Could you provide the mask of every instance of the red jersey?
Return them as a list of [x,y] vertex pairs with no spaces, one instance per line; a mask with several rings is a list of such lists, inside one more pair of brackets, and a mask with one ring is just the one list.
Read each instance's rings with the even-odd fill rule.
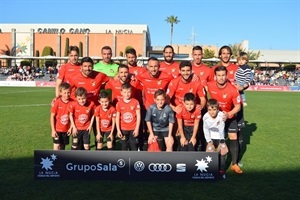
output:
[[107,132],[112,130],[112,119],[115,118],[116,118],[116,109],[112,106],[110,106],[105,112],[102,108],[101,105],[100,105],[95,108],[94,116],[97,117],[99,117],[100,127],[100,131],[103,132]]
[[84,106],[79,105],[77,101],[73,101],[70,105],[70,112],[71,114],[72,112],[75,125],[78,130],[87,130],[91,123],[91,119],[93,115],[95,109],[95,105],[94,102],[88,100]]
[[[123,97],[121,93],[121,87],[123,83],[119,80],[114,80],[113,78],[109,78],[111,79],[105,84],[105,89],[111,89],[112,91],[112,101],[113,105],[117,105],[115,104],[122,99],[123,99]],[[129,82],[132,87],[132,97],[136,98],[136,91],[139,84],[140,83],[136,80],[130,80],[130,82]]]
[[134,75],[137,76],[137,75],[142,73],[147,70],[145,67],[136,66],[134,67],[129,67],[128,65],[129,69],[129,73]]
[[68,103],[63,102],[61,99],[62,98],[57,98],[53,104],[51,108],[51,113],[54,113],[55,115],[55,130],[58,132],[67,132],[70,127],[69,112],[69,107],[72,101],[71,99]]
[[80,73],[80,64],[74,65],[69,62],[65,64],[60,67],[60,69],[59,69],[57,74],[57,78],[62,80],[64,82],[68,82],[68,84],[74,75],[75,77],[75,75]]
[[242,103],[241,102],[240,95],[238,91],[235,86],[234,86],[228,82],[224,88],[220,88],[217,86],[217,82],[213,81],[208,83],[208,93],[210,94],[210,98],[214,98],[215,99],[219,102],[220,108],[221,111],[225,111],[228,112],[232,110],[234,106],[234,105]]
[[[236,82],[235,81],[235,74],[238,68],[238,66],[236,64],[232,63],[231,63],[226,67],[227,71],[227,79],[232,83]],[[213,79],[215,75],[214,76],[214,71],[217,66],[213,66],[212,68],[212,72],[213,76],[212,75]],[[218,66],[220,66],[219,64]]]
[[186,126],[194,126],[195,119],[196,120],[200,120],[201,118],[201,109],[197,109],[196,107],[192,110],[190,111],[186,110],[186,109],[183,104],[182,107],[182,112],[178,114],[176,112],[176,118],[178,119],[182,119],[183,121],[183,125]]
[[136,113],[137,110],[140,110],[140,106],[138,101],[136,99],[132,98],[128,103],[124,102],[124,100],[123,99],[118,102],[116,106],[116,110],[120,113],[120,126],[121,130],[127,130],[125,131],[133,130],[136,128],[136,124],[137,120]]
[[213,76],[212,69],[206,65],[202,63],[200,66],[198,66],[192,65],[192,67],[193,73],[197,75],[200,79],[203,86],[206,86],[207,84],[207,82],[209,82],[213,80]]
[[154,94],[156,90],[161,89],[166,90],[169,83],[173,78],[173,76],[167,73],[162,71],[156,79],[156,77],[152,77],[148,71],[145,71],[145,72],[141,74],[136,77],[143,87],[143,92],[144,96],[143,97],[145,107],[147,110],[150,106],[150,105],[154,103]]
[[180,65],[179,63],[174,61],[170,64],[164,61],[162,62],[160,62],[160,66],[159,70],[162,71],[164,71],[168,73],[169,74],[170,74],[175,78],[179,76],[180,75],[179,70],[179,65]]
[[200,97],[205,97],[205,92],[203,87],[200,81],[196,81],[192,80],[192,81],[188,83],[184,83],[181,76],[180,76],[175,79],[174,79],[169,83],[167,93],[170,97],[171,99],[172,97],[174,98],[174,102],[176,106],[180,104],[183,104],[184,95],[189,92],[193,93],[197,97],[197,103],[200,103]]
[[72,88],[71,96],[75,101],[75,89],[79,87],[84,87],[87,91],[87,96],[88,100],[92,101],[96,104],[94,105],[99,105],[98,98],[102,84],[108,81],[109,81],[109,77],[106,75],[100,72],[92,71],[91,75],[88,77],[84,77],[81,72],[75,76],[71,79],[70,84]]

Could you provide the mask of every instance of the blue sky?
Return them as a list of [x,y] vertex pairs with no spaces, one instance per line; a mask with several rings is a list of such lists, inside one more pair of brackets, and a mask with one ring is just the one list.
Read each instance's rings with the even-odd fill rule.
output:
[[202,1],[198,0],[131,0],[124,1],[116,0],[85,0],[81,1],[75,0],[0,0],[0,27],[2,23],[37,23],[44,24],[48,23],[71,24],[147,24],[150,31],[152,46],[164,46],[170,43],[170,25],[165,22],[166,18],[171,15],[177,16],[180,21],[180,23],[174,25],[173,44],[192,44],[192,31],[194,27],[195,39],[195,44],[215,45],[219,46],[230,44],[238,43],[245,39],[249,41],[249,50],[265,50],[269,49],[280,50],[300,50],[300,0],[221,0]]

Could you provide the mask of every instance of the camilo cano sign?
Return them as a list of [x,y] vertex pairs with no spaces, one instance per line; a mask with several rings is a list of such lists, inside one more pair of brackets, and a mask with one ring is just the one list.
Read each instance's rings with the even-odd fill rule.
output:
[[193,152],[152,152],[112,151],[72,151],[34,150],[34,179],[37,180],[53,179],[62,180],[139,180],[145,181],[162,180],[189,181],[210,181],[219,179],[219,153]]

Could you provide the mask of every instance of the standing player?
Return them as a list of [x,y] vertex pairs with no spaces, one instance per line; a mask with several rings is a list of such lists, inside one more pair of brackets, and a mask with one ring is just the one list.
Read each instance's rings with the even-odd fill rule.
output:
[[128,68],[129,66],[129,72],[130,74],[134,74],[136,76],[139,74],[143,73],[146,69],[145,67],[138,66],[137,63],[137,59],[136,50],[133,48],[129,48],[131,49],[127,49],[125,52],[127,63]]
[[84,87],[87,91],[87,96],[88,100],[92,101],[96,104],[94,105],[99,105],[98,98],[102,84],[107,82],[108,80],[109,82],[109,77],[106,75],[100,72],[93,71],[93,60],[89,57],[83,57],[81,61],[81,64],[80,73],[79,73],[72,77],[71,81],[70,79],[70,84],[73,88],[72,92],[71,97],[74,98],[75,89],[79,87]]
[[213,77],[212,76],[211,68],[206,65],[202,62],[203,55],[203,51],[201,46],[194,46],[192,50],[192,56],[193,60],[192,63],[193,73],[197,75],[200,79],[201,82],[203,86],[206,90],[207,92],[207,82],[208,82],[212,81]]
[[101,50],[102,61],[101,61],[94,65],[94,71],[101,72],[107,75],[107,76],[114,77],[116,74],[117,76],[118,64],[114,63],[112,59],[112,51],[111,47],[107,46],[103,46]]
[[179,63],[174,61],[174,50],[172,46],[170,45],[166,45],[163,51],[164,61],[160,62],[160,71],[164,71],[170,74],[175,78],[179,76]]
[[220,105],[220,109],[224,114],[223,119],[225,122],[225,130],[228,134],[230,142],[230,151],[232,158],[232,165],[231,169],[236,173],[241,174],[243,172],[238,165],[239,150],[238,135],[237,137],[238,130],[238,126],[236,118],[236,114],[240,111],[241,106],[241,102],[239,93],[236,88],[232,84],[227,81],[227,68],[223,66],[219,66],[215,68],[215,75],[216,81],[208,83],[208,92],[211,98],[216,99]]
[[76,46],[70,46],[68,50],[68,54],[69,60],[67,64],[62,65],[58,71],[56,82],[56,87],[55,91],[56,97],[58,97],[60,92],[59,89],[60,84],[63,82],[69,82],[72,77],[77,74],[80,73],[80,63],[78,62],[79,54],[79,48]]
[[221,66],[222,66],[226,67],[227,71],[227,79],[232,83],[234,83],[235,78],[235,74],[238,68],[238,66],[230,61],[232,55],[232,51],[230,47],[225,45],[226,46],[222,46],[219,50],[219,52],[218,54],[221,61],[217,66],[212,67],[212,72],[211,70],[212,76],[213,77],[215,77],[214,71],[216,67]]
[[195,148],[197,140],[197,135],[199,126],[199,122],[201,118],[201,109],[196,107],[196,96],[192,93],[186,93],[184,96],[183,108],[181,112],[176,114],[177,121],[178,123],[178,131],[180,135],[180,144],[181,148],[180,151],[195,151]]
[[154,57],[150,57],[148,60],[147,67],[147,71],[143,72],[145,73],[140,74],[136,77],[143,87],[143,99],[144,105],[146,109],[150,107],[150,105],[154,103],[154,94],[156,90],[161,89],[165,91],[166,91],[167,87],[169,83],[173,78],[173,76],[163,71],[159,71],[160,67],[160,65],[158,59]]
[[160,89],[159,88],[156,92],[155,90],[154,97],[155,103],[152,104],[147,111],[145,119],[149,132],[148,143],[150,143],[156,140],[157,140],[161,150],[163,151],[166,149],[167,153],[172,151],[174,141],[172,136],[173,126],[173,125],[175,121],[174,117],[174,113],[169,105],[166,104],[166,94],[164,90]]
[[71,86],[68,83],[64,82],[60,84],[59,89],[59,95],[60,95],[52,105],[51,110],[50,120],[51,128],[51,135],[53,139],[53,150],[65,150],[65,145],[69,145],[69,135],[71,134],[71,130],[69,116],[70,95]]
[[124,83],[121,88],[121,92],[123,96],[123,99],[119,101],[118,102],[116,106],[117,113],[116,118],[116,125],[118,137],[119,137],[122,144],[122,150],[127,152],[128,148],[128,144],[129,142],[131,152],[132,151],[137,151],[138,149],[138,143],[139,128],[141,121],[140,106],[137,100],[131,97],[132,93],[132,86],[128,83]]
[[97,132],[96,139],[97,143],[96,150],[101,150],[103,147],[104,137],[106,137],[107,144],[107,148],[108,150],[112,150],[113,146],[114,135],[115,125],[116,111],[114,107],[110,105],[109,93],[105,92],[101,92],[99,96],[99,101],[100,105],[96,107],[94,114],[96,118],[96,122]]
[[90,134],[94,120],[94,115],[93,113],[95,109],[95,105],[93,101],[91,101],[87,100],[87,96],[88,94],[86,89],[82,87],[80,87],[75,90],[76,101],[72,102],[70,106],[70,119],[72,127],[72,133],[73,137],[72,142],[72,150],[81,150],[83,143],[84,150],[90,150]]
[[139,82],[133,77],[129,73],[129,68],[127,65],[121,64],[118,67],[118,75],[117,73],[118,79],[116,79],[110,78],[110,79],[105,85],[105,89],[111,89],[112,91],[112,104],[115,106],[118,101],[122,99],[123,99],[123,95],[121,93],[121,88],[124,83],[130,83],[132,86],[132,97],[133,97],[140,101],[138,102],[142,101],[142,96],[136,95],[137,88],[139,84]]
[[[192,73],[192,64],[188,61],[182,61],[179,67],[181,76],[177,77],[177,78],[172,80],[169,84],[167,93],[170,99],[170,105],[174,112],[179,113],[181,112],[183,103],[184,95],[189,92],[193,93],[196,97],[196,102],[199,106],[200,104],[201,109],[205,107],[206,103],[206,98],[204,89],[197,75],[193,74]],[[174,149],[180,150],[180,136],[177,131],[177,127],[175,123],[174,128],[175,133],[175,138]],[[202,133],[202,131],[201,130],[197,136],[197,147],[198,151],[199,149],[205,141],[204,142],[204,137]]]

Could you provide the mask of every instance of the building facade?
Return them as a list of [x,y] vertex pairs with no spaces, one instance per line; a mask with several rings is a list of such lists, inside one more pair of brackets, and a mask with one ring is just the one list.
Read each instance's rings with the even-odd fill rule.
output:
[[53,55],[60,57],[68,56],[66,54],[67,46],[78,46],[82,52],[82,56],[101,56],[100,51],[103,46],[110,46],[113,51],[113,56],[119,56],[125,53],[126,47],[130,46],[136,49],[138,56],[147,56],[151,45],[150,33],[147,25],[117,24],[0,24],[0,54],[4,54],[12,56],[41,56],[44,49],[47,45],[53,49]]

